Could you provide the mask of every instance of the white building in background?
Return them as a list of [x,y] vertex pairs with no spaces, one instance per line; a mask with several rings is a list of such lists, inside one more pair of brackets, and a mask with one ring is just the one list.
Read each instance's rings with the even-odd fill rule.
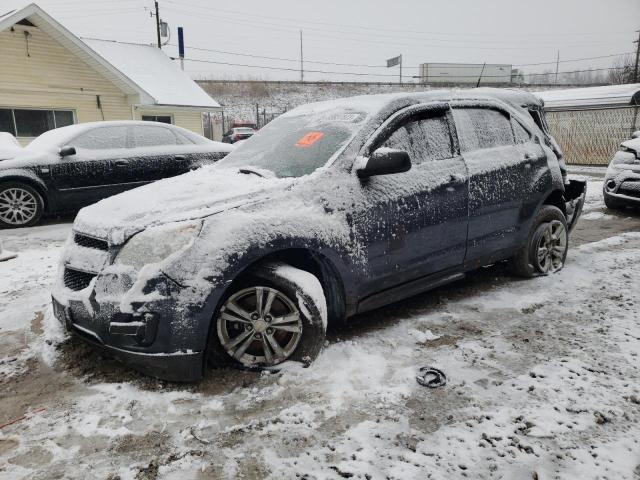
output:
[[450,63],[424,63],[420,65],[420,83],[425,84],[447,84],[476,85],[480,79],[480,85],[502,85],[511,83],[512,65],[504,64],[472,64]]
[[207,94],[162,51],[155,46],[79,38],[72,33],[35,4],[31,3],[21,8],[5,11],[0,1],[0,130],[14,134],[23,145],[46,130],[71,124],[104,120],[150,120],[175,124],[203,135],[203,113],[220,111],[220,105]]

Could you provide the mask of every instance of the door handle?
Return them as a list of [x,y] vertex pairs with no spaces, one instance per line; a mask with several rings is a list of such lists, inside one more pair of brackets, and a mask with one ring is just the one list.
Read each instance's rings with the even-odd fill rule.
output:
[[445,185],[449,186],[456,185],[461,185],[465,183],[466,182],[466,178],[462,175],[458,174],[451,174],[446,178],[445,179]]
[[115,166],[119,168],[127,167],[128,166],[128,162],[124,160],[119,160],[115,161]]
[[176,155],[174,158],[175,160],[182,161],[186,160],[186,156],[182,155]]

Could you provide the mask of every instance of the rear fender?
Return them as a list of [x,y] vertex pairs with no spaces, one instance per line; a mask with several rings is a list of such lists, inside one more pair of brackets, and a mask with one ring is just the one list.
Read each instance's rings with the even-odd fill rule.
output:
[[579,180],[571,179],[565,186],[565,190],[563,195],[566,207],[567,221],[569,232],[573,230],[582,212],[585,200],[586,192],[587,182],[583,180]]

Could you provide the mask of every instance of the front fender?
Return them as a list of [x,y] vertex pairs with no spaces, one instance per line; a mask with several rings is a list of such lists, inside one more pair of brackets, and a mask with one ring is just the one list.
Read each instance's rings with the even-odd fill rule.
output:
[[46,185],[36,174],[30,170],[26,169],[14,168],[15,169],[0,170],[0,181],[7,180],[13,180],[24,181],[35,184],[39,187],[45,192],[49,191]]

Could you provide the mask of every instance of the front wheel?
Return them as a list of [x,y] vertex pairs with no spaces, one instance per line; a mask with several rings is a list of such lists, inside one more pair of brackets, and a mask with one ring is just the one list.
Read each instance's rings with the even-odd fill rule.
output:
[[0,228],[7,228],[28,227],[37,224],[41,217],[44,209],[43,200],[41,196],[35,189],[28,185],[21,182],[9,182],[0,185]]
[[544,204],[534,219],[530,233],[524,246],[510,261],[510,268],[514,274],[524,277],[532,277],[556,272],[563,268],[568,250],[568,230],[565,216],[561,210],[554,206]]
[[215,330],[211,334],[209,357],[212,364],[233,364],[250,368],[271,367],[288,360],[298,361],[308,364],[317,357],[324,343],[326,328],[326,304],[320,283],[313,274],[281,263],[260,267],[238,283],[223,303],[215,319]]

